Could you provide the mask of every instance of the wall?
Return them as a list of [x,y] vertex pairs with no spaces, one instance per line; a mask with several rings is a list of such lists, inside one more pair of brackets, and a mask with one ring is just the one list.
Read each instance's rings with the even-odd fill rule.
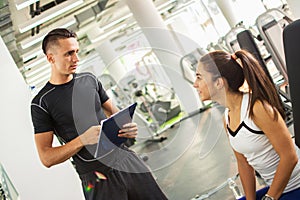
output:
[[64,200],[68,199],[77,200],[82,200],[83,198],[79,179],[69,161],[49,169],[46,168],[40,163],[34,143],[33,130],[30,113],[30,104],[31,96],[28,88],[1,37],[0,38],[0,55],[1,63],[0,72],[1,76],[0,83],[1,90],[0,107],[0,161],[5,169],[20,195],[20,200]]
[[294,18],[295,19],[293,20],[300,19],[300,8],[299,10],[300,6],[300,1],[298,0],[286,0],[288,4]]

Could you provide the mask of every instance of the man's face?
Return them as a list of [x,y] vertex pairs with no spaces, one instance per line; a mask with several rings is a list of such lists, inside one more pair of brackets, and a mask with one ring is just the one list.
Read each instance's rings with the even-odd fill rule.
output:
[[52,64],[52,72],[59,75],[69,75],[75,73],[76,71],[79,60],[78,56],[79,46],[79,45],[76,38],[68,38],[66,39],[59,39],[57,45],[53,44],[49,49],[47,53],[47,57],[48,61]]

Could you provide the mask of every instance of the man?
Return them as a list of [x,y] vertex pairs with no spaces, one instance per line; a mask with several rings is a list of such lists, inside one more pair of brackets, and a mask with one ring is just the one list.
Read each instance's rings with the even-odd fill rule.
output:
[[[124,146],[117,148],[98,158],[94,157],[95,148],[99,138],[100,125],[100,121],[118,111],[109,98],[103,88],[101,84],[94,75],[87,73],[75,74],[79,60],[78,56],[79,46],[75,33],[66,29],[54,29],[45,36],[42,45],[43,51],[51,65],[51,74],[49,82],[42,88],[32,101],[31,110],[32,117],[35,133],[35,140],[40,159],[43,164],[48,167],[61,163],[71,158],[78,174],[81,179],[84,193],[86,199],[114,199],[118,200],[135,199],[147,199],[152,200],[167,199],[153,178],[149,170],[137,155]],[[135,138],[137,134],[137,127],[135,123],[130,123],[123,126],[118,136],[128,138]],[[65,144],[58,147],[52,145],[54,134]]]

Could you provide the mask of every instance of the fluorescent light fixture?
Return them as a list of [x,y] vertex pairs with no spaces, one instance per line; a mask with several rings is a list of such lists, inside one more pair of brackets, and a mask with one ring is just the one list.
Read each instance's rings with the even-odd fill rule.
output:
[[123,24],[109,31],[105,32],[97,37],[91,40],[92,43],[95,43],[102,40],[106,38],[114,33],[115,33],[124,28],[128,25],[127,24]]
[[19,26],[19,29],[20,33],[23,33],[39,25],[56,17],[70,10],[83,3],[83,0],[77,0],[69,1],[70,0],[63,2],[52,8],[43,12],[39,15],[24,23]]
[[182,12],[188,8],[190,6],[195,3],[197,2],[194,1],[190,1],[180,6],[180,8],[179,8],[174,11],[169,15],[168,15],[166,20],[165,21],[165,22],[167,25],[173,22],[175,18],[177,18],[181,12]]
[[155,7],[159,10],[162,9],[162,8],[167,6],[177,1],[175,0],[170,0],[166,2],[161,4],[162,5],[158,5]]
[[49,66],[48,69],[46,69],[32,77],[28,78],[26,78],[27,81],[33,83],[31,82],[39,81],[39,79],[45,79],[45,77],[49,77],[51,72],[51,68]]
[[23,67],[24,70],[26,71],[33,68],[34,67],[43,62],[46,62],[47,61],[46,56],[44,57],[42,57],[39,59],[31,61],[30,62],[25,64]]
[[41,47],[37,48],[36,48],[31,51],[26,53],[22,55],[22,59],[24,63],[29,60],[43,54],[43,51]]
[[126,15],[108,24],[103,26],[104,27],[101,27],[104,31],[110,28],[126,19],[132,16],[134,14],[130,13]]
[[[124,20],[125,20],[132,16],[133,15],[131,12],[126,15],[106,25],[105,25],[102,27],[101,27],[105,32],[108,29],[121,22]],[[161,11],[159,12],[164,12],[172,8],[174,6],[169,4],[171,4],[177,1],[173,0],[170,0],[167,2],[157,6],[156,8],[159,10],[163,8],[165,8]]]
[[17,0],[16,2],[15,0],[15,5],[18,11],[19,10],[20,10],[34,3],[40,1],[38,0],[24,0],[26,1],[22,0]]
[[40,79],[34,80],[26,79],[27,83],[29,84],[27,85],[36,86],[38,88],[40,86],[45,84],[50,78],[50,72],[51,72],[49,69],[49,73],[41,77],[38,78]]
[[49,64],[47,66],[47,63],[43,64],[45,65],[39,65],[37,69],[26,71],[25,74],[26,79],[30,79],[30,78],[35,76],[36,74],[40,73],[45,70],[49,68],[51,68]]
[[[25,49],[34,45],[42,41],[43,39],[50,30],[50,28],[46,28],[48,29],[42,33],[39,34],[28,38],[20,42],[22,49]],[[60,20],[59,21],[56,25],[56,23],[51,25],[51,27],[56,26],[54,27],[66,28],[76,23],[76,19],[72,16],[71,17]]]

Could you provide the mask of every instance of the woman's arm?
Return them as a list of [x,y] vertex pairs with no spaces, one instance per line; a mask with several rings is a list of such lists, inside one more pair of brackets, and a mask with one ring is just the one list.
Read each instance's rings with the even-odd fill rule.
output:
[[[295,151],[294,145],[287,127],[283,119],[277,110],[273,108],[268,104],[257,101],[254,105],[253,109],[254,117],[253,119],[255,123],[265,134],[268,138],[273,147],[278,154],[280,159],[273,181],[268,192],[268,196],[269,195],[278,200],[287,185],[293,170],[298,161],[297,155]],[[277,120],[274,119],[274,112],[277,112],[278,116]]]
[[241,154],[235,151],[234,152],[235,156],[236,156],[238,167],[238,169],[240,177],[244,191],[245,195],[247,200],[256,200],[256,189],[255,176],[255,172],[251,165],[249,165],[245,157]]
[[[233,150],[234,153],[237,160],[238,169],[244,192],[247,200],[256,200],[256,191],[255,176],[255,172],[253,168],[248,163],[245,157],[241,154]],[[224,117],[223,118],[223,123],[225,131],[227,130],[226,125],[226,121]]]

